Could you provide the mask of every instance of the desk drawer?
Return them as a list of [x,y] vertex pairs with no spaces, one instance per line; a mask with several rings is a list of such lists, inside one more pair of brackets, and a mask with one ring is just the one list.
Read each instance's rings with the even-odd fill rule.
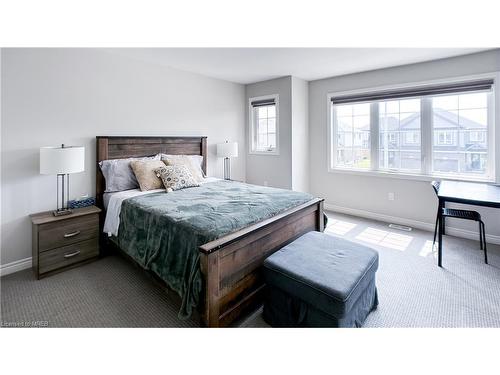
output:
[[98,245],[98,238],[95,238],[62,247],[46,251],[40,254],[39,259],[39,273],[41,274],[68,266],[90,258],[95,257],[99,254]]
[[39,252],[43,252],[52,249],[87,240],[98,237],[99,225],[99,218],[97,214],[89,215],[70,218],[56,222],[44,224],[39,226],[38,236],[39,246]]

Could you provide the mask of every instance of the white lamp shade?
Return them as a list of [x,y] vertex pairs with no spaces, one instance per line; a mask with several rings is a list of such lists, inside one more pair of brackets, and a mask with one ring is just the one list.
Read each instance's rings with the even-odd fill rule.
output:
[[65,174],[76,173],[84,171],[85,149],[84,147],[72,146],[67,146],[63,147],[40,147],[40,174],[46,174],[50,175],[59,174]]
[[227,142],[223,143],[217,144],[217,156],[220,157],[229,158],[234,157],[238,157],[238,143],[236,142]]

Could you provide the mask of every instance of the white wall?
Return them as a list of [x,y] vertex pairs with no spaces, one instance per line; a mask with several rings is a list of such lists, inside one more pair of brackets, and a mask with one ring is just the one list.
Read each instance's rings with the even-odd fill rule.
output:
[[246,182],[254,184],[263,185],[267,183],[270,186],[282,188],[292,188],[291,144],[292,134],[291,129],[292,119],[291,110],[292,106],[291,91],[292,76],[275,79],[246,85],[246,130],[247,142],[249,139],[249,121],[248,102],[250,98],[275,94],[279,94],[279,155],[261,155],[247,154]]
[[[477,54],[367,72],[309,82],[309,109],[311,185],[311,193],[325,198],[326,203],[350,209],[366,211],[376,214],[402,218],[410,222],[415,221],[431,224],[435,218],[437,201],[428,182],[377,177],[342,174],[327,172],[327,123],[329,106],[327,105],[327,93],[376,87],[381,86],[455,77],[496,71],[500,71],[500,49]],[[485,217],[487,232],[491,235],[500,236],[500,210],[474,207]],[[496,95],[496,152],[497,178],[500,178],[500,126],[500,95]],[[478,231],[474,223],[450,221],[451,226]],[[387,201],[388,192],[395,192],[395,201]]]
[[309,188],[309,130],[308,125],[309,121],[308,116],[308,82],[296,77],[292,77],[292,148],[291,152],[292,174],[292,189],[297,191],[308,192]]
[[130,59],[97,49],[4,49],[1,56],[2,76],[1,85],[2,125],[1,134],[2,220],[1,265],[31,256],[31,231],[29,214],[55,208],[55,176],[39,176],[38,150],[40,146],[66,144],[86,146],[86,172],[71,176],[72,198],[87,193],[93,196],[95,189],[95,135],[203,135],[209,137],[208,175],[222,176],[222,161],[215,157],[215,144],[227,139],[239,142],[241,156],[232,161],[234,179],[244,179],[246,146],[245,127],[245,86]]

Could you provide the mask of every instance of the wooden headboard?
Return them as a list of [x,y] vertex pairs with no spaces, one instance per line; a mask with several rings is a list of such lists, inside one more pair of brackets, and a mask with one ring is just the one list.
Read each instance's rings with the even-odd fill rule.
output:
[[181,154],[188,155],[199,155],[203,156],[203,162],[202,169],[206,175],[207,169],[207,137],[197,137],[143,136],[96,136],[96,203],[99,208],[104,209],[103,204],[103,196],[105,189],[105,180],[98,163],[104,160],[134,157],[138,157],[151,156],[160,153],[172,154],[177,155]]

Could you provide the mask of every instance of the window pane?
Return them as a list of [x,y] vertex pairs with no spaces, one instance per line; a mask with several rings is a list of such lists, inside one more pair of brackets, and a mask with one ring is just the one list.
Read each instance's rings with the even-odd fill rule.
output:
[[261,120],[259,120],[259,125],[257,131],[260,134],[266,134],[267,132],[267,120],[265,119]]
[[379,103],[379,169],[384,170],[401,170],[407,172],[421,172],[420,139],[421,127],[420,104],[420,99],[408,99],[404,100],[383,102]]
[[267,134],[260,134],[258,135],[258,139],[257,146],[258,150],[266,150],[267,148]]
[[337,130],[340,132],[344,131],[348,132],[352,132],[353,124],[353,117],[351,116],[347,117],[338,117],[337,120]]
[[268,109],[267,115],[269,118],[273,118],[276,117],[275,108],[276,110],[275,105],[274,105],[267,107]]
[[357,147],[361,148],[368,149],[370,144],[370,116],[353,116],[353,147]]
[[342,131],[337,133],[337,145],[340,147],[352,147],[353,142],[352,137],[352,132],[348,132]]
[[462,128],[472,128],[479,127],[486,130],[487,118],[487,109],[467,109],[465,110],[460,110],[460,115],[459,122]]
[[399,169],[400,162],[400,158],[399,151],[391,151],[385,150],[380,153],[380,158],[379,162],[381,170],[382,169]]
[[464,109],[487,108],[487,94],[485,93],[474,93],[470,94],[464,94],[459,96],[459,108]]
[[267,106],[260,106],[262,107],[257,107],[258,111],[258,115],[259,119],[263,118],[267,118]]
[[389,114],[387,113],[395,114],[399,113],[399,101],[386,101],[380,103],[379,108],[380,113],[384,113]]
[[400,103],[400,111],[401,113],[410,112],[408,113],[420,112],[420,99],[410,99],[408,100],[401,100]]
[[337,161],[336,166],[345,167],[349,167],[357,169],[370,169],[370,103],[362,103],[364,104],[342,105],[334,107],[336,115],[336,133],[334,136],[337,148]]
[[272,119],[268,119],[267,124],[267,131],[270,133],[275,133],[276,131],[276,121],[273,117]]
[[433,172],[466,175],[483,175],[487,172],[488,138],[488,122],[487,93],[469,93],[460,95],[444,96],[433,98],[433,149],[432,168]]
[[368,103],[361,103],[363,104],[358,104],[352,105],[353,109],[353,115],[369,115],[370,113],[370,104]]
[[458,173],[459,169],[459,157],[458,153],[446,151],[434,150],[433,153],[433,170],[437,172],[454,173]]
[[276,146],[276,134],[274,133],[269,133],[268,136],[268,146],[271,148],[275,148]]
[[433,107],[436,109],[451,110],[457,110],[459,106],[458,105],[458,95],[453,95],[451,96],[437,96],[432,99],[433,103]]
[[440,129],[455,129],[458,125],[458,110],[445,110],[438,108],[433,108],[433,126],[435,130]]
[[352,106],[350,105],[339,105],[337,106],[336,107],[336,113],[337,117],[350,116],[348,117],[352,116]]
[[347,149],[343,148],[345,149],[338,149],[337,152],[337,166],[345,167],[350,166],[352,166],[352,148]]
[[366,169],[370,168],[370,151],[367,149],[357,148],[353,148],[353,158],[352,163],[353,168],[362,169]]

